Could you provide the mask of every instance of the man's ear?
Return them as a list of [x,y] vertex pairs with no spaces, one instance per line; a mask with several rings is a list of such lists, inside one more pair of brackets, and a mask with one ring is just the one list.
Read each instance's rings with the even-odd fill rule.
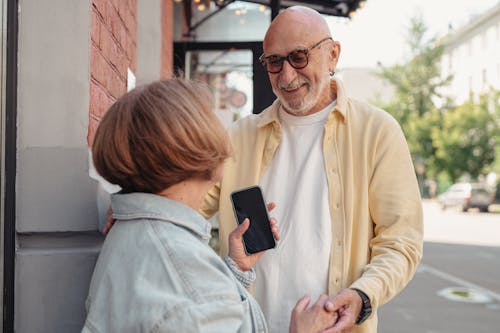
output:
[[341,50],[341,46],[339,42],[335,41],[333,41],[331,50],[329,56],[331,65],[332,63],[333,69],[334,71],[336,67],[338,62]]

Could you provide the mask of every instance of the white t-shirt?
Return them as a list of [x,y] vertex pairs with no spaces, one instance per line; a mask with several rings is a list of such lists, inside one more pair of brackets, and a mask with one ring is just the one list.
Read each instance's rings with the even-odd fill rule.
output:
[[328,189],[322,146],[323,142],[324,122],[335,105],[335,100],[323,110],[311,115],[299,117],[288,114],[281,107],[279,114],[282,131],[282,141],[260,182],[267,202],[275,202],[278,206],[269,214],[277,219],[280,230],[281,239],[276,248],[266,252],[255,267],[257,278],[254,284],[254,295],[261,307],[268,323],[269,333],[288,332],[291,312],[299,298],[307,294],[312,296],[311,304],[315,302],[320,294],[327,293],[327,287],[332,230],[329,206]]

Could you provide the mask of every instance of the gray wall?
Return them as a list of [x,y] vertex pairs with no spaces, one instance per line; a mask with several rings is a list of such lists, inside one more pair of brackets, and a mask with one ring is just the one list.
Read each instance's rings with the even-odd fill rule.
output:
[[136,76],[138,85],[160,79],[161,61],[161,38],[162,34],[161,27],[161,0],[138,0],[137,5],[138,17],[137,46],[137,72]]
[[102,239],[97,230],[96,183],[88,177],[88,151],[87,138],[89,107],[90,1],[70,0],[19,0],[18,113],[16,222],[17,242],[15,280],[15,328],[17,332],[79,332],[85,316],[84,303],[92,271]]

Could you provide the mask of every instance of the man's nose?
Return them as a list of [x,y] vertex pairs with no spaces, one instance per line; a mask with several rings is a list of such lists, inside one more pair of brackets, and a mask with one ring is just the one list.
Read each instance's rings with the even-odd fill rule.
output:
[[297,76],[297,73],[295,67],[294,69],[286,59],[283,63],[283,66],[281,71],[279,74],[279,82],[284,85],[287,85],[295,80]]

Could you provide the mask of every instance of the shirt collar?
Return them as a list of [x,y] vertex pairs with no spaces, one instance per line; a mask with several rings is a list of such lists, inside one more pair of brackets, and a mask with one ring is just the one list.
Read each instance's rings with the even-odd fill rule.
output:
[[193,209],[179,202],[158,195],[146,193],[129,193],[127,194],[112,194],[111,199],[113,213],[113,217],[120,220],[152,219],[170,222],[190,230],[199,236],[204,239],[209,239],[211,234],[211,224],[199,213]]
[[[341,81],[339,78],[333,78],[330,83],[330,88],[336,91],[337,98],[335,107],[332,111],[332,113],[337,112],[342,118],[344,123],[348,122],[347,121],[347,106],[348,102],[347,97],[345,94],[345,90]],[[260,114],[256,125],[260,128],[275,122],[279,124],[279,119],[278,112],[281,105],[280,101],[277,98],[273,103]]]

